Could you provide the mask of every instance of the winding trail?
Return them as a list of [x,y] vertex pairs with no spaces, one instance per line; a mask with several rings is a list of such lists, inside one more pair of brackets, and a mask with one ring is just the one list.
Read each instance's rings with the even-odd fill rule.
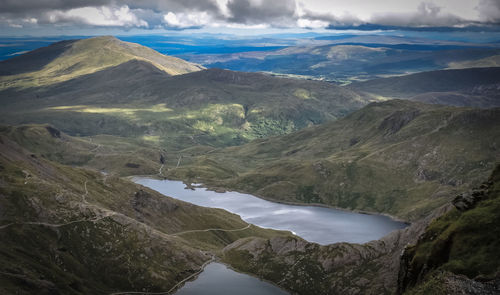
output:
[[85,180],[84,184],[85,194],[82,195],[82,199],[83,203],[88,204],[88,200],[87,202],[86,198],[88,196],[88,192],[87,185],[88,180]]
[[178,159],[178,161],[176,167],[177,168],[178,168],[180,164],[182,159],[182,155],[180,155]]
[[[184,234],[200,232],[218,231],[229,232],[234,232],[243,231],[250,228],[253,224],[248,223],[245,227],[237,229],[231,229],[213,228],[197,230],[189,230],[171,234],[167,234],[161,231],[142,223],[123,214],[89,203],[86,198],[89,194],[87,186],[88,180],[86,179],[83,185],[85,192],[82,196],[82,202],[85,206],[94,207],[99,210],[100,216],[93,218],[86,218],[63,223],[31,222],[33,221],[19,222],[14,222],[3,225],[0,226],[0,230],[8,228],[15,225],[33,225],[57,228],[81,222],[91,222],[95,223],[112,216],[121,216],[133,223],[145,227],[151,233],[168,238],[171,237],[181,238],[179,236]],[[167,291],[163,292],[141,292],[135,291],[110,293],[110,295],[143,294],[143,295],[170,294],[177,289],[181,285],[187,281],[200,274],[209,263],[215,261],[215,256],[212,256],[211,259],[203,263],[199,270],[180,281]],[[160,168],[160,175],[164,164]],[[179,160],[180,163],[181,156]]]
[[[196,276],[200,274],[209,263],[215,261],[215,256],[212,256],[212,258],[204,263],[200,268],[200,270],[192,274],[180,281],[170,289],[164,292],[142,292],[138,291],[120,292],[111,293],[108,295],[117,295],[136,294],[151,295],[170,294],[178,288],[182,284]],[[176,236],[188,233],[203,232],[213,231],[217,231],[234,232],[246,230],[252,226],[252,224],[248,224],[244,227],[239,229],[232,229],[228,230],[228,229],[215,228],[200,230],[192,230],[180,232],[172,234],[166,234],[162,233],[162,234],[172,236]]]
[[191,230],[175,233],[170,235],[176,236],[188,233],[202,232],[215,231],[233,232],[242,231],[247,229],[251,227],[252,224],[249,224],[243,228],[237,229],[233,229],[227,230],[229,229],[214,228],[199,230]]
[[118,295],[135,294],[152,295],[169,294],[174,291],[182,284],[194,277],[200,274],[208,264],[214,261],[215,261],[215,257],[213,255],[210,260],[206,261],[200,268],[201,269],[192,274],[179,282],[170,289],[168,291],[162,292],[141,292],[137,291],[123,292],[119,292],[111,293],[108,295]]
[[116,214],[106,212],[106,213],[99,217],[92,219],[88,219],[88,218],[76,220],[65,223],[53,224],[55,223],[37,222],[17,222],[11,223],[1,226],[0,225],[0,229],[4,229],[14,225],[35,225],[51,227],[58,228],[56,227],[61,227],[76,223],[85,222],[92,222],[94,223],[114,215]]

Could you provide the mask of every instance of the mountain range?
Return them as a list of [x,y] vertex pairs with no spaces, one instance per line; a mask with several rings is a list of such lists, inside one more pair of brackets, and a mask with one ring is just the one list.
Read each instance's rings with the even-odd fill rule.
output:
[[[109,37],[63,41],[0,62],[0,237],[0,294],[117,294],[141,292],[173,292],[187,280],[196,277],[207,263],[217,260],[241,271],[263,278],[295,294],[453,294],[475,289],[467,294],[494,294],[499,292],[498,192],[500,152],[499,67],[472,68],[465,62],[458,68],[401,75],[401,70],[414,63],[413,70],[436,69],[436,60],[470,61],[470,51],[488,59],[496,48],[458,48],[435,50],[397,48],[397,39],[387,39],[384,48],[362,44],[321,44],[312,48],[283,48],[275,62],[291,67],[289,73],[299,74],[297,66],[309,72],[311,56],[330,55],[323,68],[338,66],[340,74],[354,60],[352,71],[360,74],[365,67],[379,68],[368,76],[389,72],[397,75],[346,84],[210,68],[165,55],[146,47]],[[196,182],[216,191],[235,190],[279,202],[340,208],[348,210],[389,215],[409,223],[408,227],[366,244],[338,243],[324,246],[306,241],[290,232],[259,228],[224,210],[201,207],[170,198],[136,184],[125,176],[150,175],[154,177],[183,180],[188,186]],[[383,68],[394,58],[393,68]],[[276,58],[268,55],[260,63]],[[411,46],[425,46],[415,41]]]
[[218,67],[241,71],[263,71],[294,76],[299,75],[317,79],[323,79],[345,83],[397,75],[452,68],[489,67],[494,67],[500,50],[493,44],[478,44],[428,39],[390,36],[356,35],[318,37],[312,40],[303,41],[296,45],[274,50],[215,54],[182,54],[181,57],[208,67]]

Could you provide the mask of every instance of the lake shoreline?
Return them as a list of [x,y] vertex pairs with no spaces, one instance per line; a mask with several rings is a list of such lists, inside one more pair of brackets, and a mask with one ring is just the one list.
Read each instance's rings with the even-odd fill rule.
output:
[[304,203],[289,201],[278,200],[271,198],[262,196],[258,194],[249,192],[242,190],[229,190],[223,187],[218,186],[214,186],[204,183],[197,183],[195,187],[191,183],[187,183],[185,179],[175,178],[160,177],[157,175],[136,175],[130,176],[123,177],[131,181],[134,178],[144,178],[146,177],[161,180],[182,181],[186,185],[186,189],[203,188],[217,193],[234,192],[250,195],[267,201],[285,205],[300,206],[306,207],[308,206],[332,209],[350,213],[356,213],[370,215],[374,215],[383,216],[387,217],[396,222],[400,222],[410,226],[412,223],[409,221],[387,213],[378,212],[354,209],[350,209],[319,203]]
[[[397,220],[383,214],[373,214],[365,212],[360,213],[353,210],[339,209],[332,206],[327,206],[320,204],[301,204],[290,202],[281,202],[237,191],[229,191],[199,183],[187,183],[180,180],[166,179],[162,177],[146,176],[127,177],[132,181],[171,197],[203,207],[220,208],[238,215],[245,221],[260,227],[288,231],[309,242],[324,245],[328,245],[340,242],[345,242],[355,244],[364,244],[374,240],[378,240],[396,230],[408,227],[408,223]],[[240,201],[234,202],[231,198],[240,197]]]

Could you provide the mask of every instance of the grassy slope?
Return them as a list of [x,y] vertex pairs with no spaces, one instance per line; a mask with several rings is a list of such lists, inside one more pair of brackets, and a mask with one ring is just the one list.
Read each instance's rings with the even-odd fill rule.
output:
[[492,56],[491,56],[475,60],[458,62],[454,62],[450,63],[449,67],[453,69],[459,69],[477,67],[499,67],[500,65],[500,55],[494,55]]
[[[179,281],[198,270],[202,263],[210,259],[211,255],[218,255],[221,248],[243,237],[255,236],[266,237],[285,235],[289,233],[261,229],[254,227],[238,232],[212,231],[200,234],[171,235],[183,231],[210,228],[239,229],[247,225],[238,216],[219,209],[203,208],[166,197],[122,179],[83,169],[73,168],[50,161],[41,153],[25,150],[12,140],[20,130],[2,129],[0,139],[0,237],[0,294],[53,294],[58,292],[68,294],[105,294],[114,291],[166,291]],[[44,150],[52,144],[53,139],[44,128],[25,127],[33,134],[28,145]],[[64,160],[67,155],[54,152],[54,156]],[[56,225],[35,224],[39,222]]]
[[491,68],[472,68],[466,69],[444,70],[425,72],[402,76],[386,78],[382,78],[361,82],[352,83],[349,87],[356,90],[365,92],[377,97],[396,98],[402,98],[407,99],[420,94],[431,92],[469,91],[475,87],[482,85],[496,84],[500,82],[500,68],[496,67]]
[[318,203],[345,208],[388,213],[409,220],[416,220],[447,201],[449,193],[477,183],[485,178],[499,159],[499,109],[479,110],[429,105],[407,101],[396,100],[380,103],[374,103],[337,121],[305,129],[289,135],[253,141],[249,144],[214,151],[206,155],[185,160],[179,168],[168,172],[169,176],[204,182],[209,185],[250,192],[274,200],[305,203]]
[[497,167],[488,182],[479,189],[477,193],[484,194],[479,202],[472,208],[465,211],[453,210],[431,223],[422,237],[416,244],[406,249],[404,256],[404,271],[400,273],[402,290],[410,294],[443,294],[446,290],[445,277],[449,276],[446,272],[458,275],[464,275],[471,279],[476,279],[482,282],[499,278],[500,264],[500,255],[498,250],[500,246],[500,233],[499,229],[500,219],[500,166]]
[[178,158],[144,140],[102,135],[93,137],[72,137],[49,125],[23,125],[21,126],[0,126],[0,131],[18,144],[29,149],[33,153],[52,161],[73,166],[81,166],[108,173],[122,176],[131,175],[150,175],[157,174],[161,165],[161,160],[163,155],[163,162],[168,166],[175,165]]
[[54,85],[20,90],[12,88],[0,92],[0,101],[3,105],[1,122],[8,124],[49,123],[71,135],[88,135],[107,134],[139,139],[143,138],[172,151],[194,146],[224,146],[241,144],[256,138],[289,133],[307,126],[338,118],[365,105],[367,100],[355,93],[329,83],[303,80],[278,78],[261,74],[241,73],[214,69],[171,77],[150,64],[142,61],[129,61],[117,66]]
[[149,48],[132,43],[124,42],[113,37],[106,36],[80,40],[61,41],[8,60],[0,62],[2,70],[0,78],[0,88],[18,88],[35,87],[65,81],[124,63],[131,60],[141,60],[151,64],[170,75],[182,74],[200,70],[204,67],[175,58],[163,55]]

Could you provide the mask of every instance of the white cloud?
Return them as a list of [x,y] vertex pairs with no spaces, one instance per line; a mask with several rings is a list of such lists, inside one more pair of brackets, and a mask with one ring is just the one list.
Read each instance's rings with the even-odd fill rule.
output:
[[304,18],[299,18],[297,21],[297,23],[298,27],[303,28],[313,28],[311,29],[323,28],[327,27],[329,24],[330,23],[325,21],[319,20],[312,20]]
[[106,6],[96,7],[87,7],[71,9],[66,11],[54,11],[47,13],[48,21],[52,23],[63,22],[78,22],[89,25],[111,27],[142,27],[147,28],[149,23],[139,18],[131,11],[127,5],[119,7]]
[[212,17],[206,12],[197,12],[179,13],[169,12],[163,16],[164,22],[168,27],[181,28],[199,27],[209,25],[212,21]]
[[367,23],[382,25],[412,27],[453,26],[458,27],[467,25],[473,22],[500,22],[500,0],[423,0],[385,0],[381,1],[369,0],[192,0],[47,0],[18,0],[4,1],[0,0],[0,24],[12,27],[41,27],[45,25],[72,26],[84,24],[90,26],[157,29],[162,28],[176,28],[181,29],[201,27],[212,28],[226,27],[231,28],[310,28],[314,29],[356,26]]

